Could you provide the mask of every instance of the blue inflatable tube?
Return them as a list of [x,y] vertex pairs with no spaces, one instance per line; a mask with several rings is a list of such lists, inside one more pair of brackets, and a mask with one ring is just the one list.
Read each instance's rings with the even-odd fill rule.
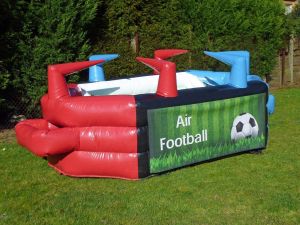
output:
[[89,57],[90,62],[91,61],[98,60],[105,60],[105,62],[89,68],[89,82],[92,82],[105,81],[105,77],[104,73],[103,66],[104,63],[112,60],[119,57],[119,55],[117,54],[102,54],[98,55],[93,55]]

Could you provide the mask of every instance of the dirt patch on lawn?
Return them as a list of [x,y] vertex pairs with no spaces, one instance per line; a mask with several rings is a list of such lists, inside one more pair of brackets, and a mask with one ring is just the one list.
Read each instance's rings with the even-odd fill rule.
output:
[[5,143],[3,142],[10,143],[15,142],[16,140],[15,132],[14,129],[3,129],[5,130],[0,130],[0,143]]

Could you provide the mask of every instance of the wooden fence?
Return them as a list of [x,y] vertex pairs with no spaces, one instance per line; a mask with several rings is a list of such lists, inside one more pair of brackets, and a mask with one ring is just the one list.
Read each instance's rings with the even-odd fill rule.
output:
[[288,86],[299,85],[300,83],[300,40],[299,38],[297,39],[292,39],[290,40],[289,45],[286,49],[282,49],[278,55],[277,60],[277,64],[271,74],[271,79],[269,83],[271,87],[279,87]]

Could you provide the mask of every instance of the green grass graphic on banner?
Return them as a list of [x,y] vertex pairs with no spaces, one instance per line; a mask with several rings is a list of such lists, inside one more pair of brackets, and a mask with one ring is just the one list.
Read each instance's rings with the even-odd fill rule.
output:
[[149,110],[148,111],[149,143],[150,151],[150,169],[151,173],[156,173],[214,158],[238,152],[261,148],[265,147],[266,123],[266,99],[265,94],[257,94],[253,95],[202,103]]

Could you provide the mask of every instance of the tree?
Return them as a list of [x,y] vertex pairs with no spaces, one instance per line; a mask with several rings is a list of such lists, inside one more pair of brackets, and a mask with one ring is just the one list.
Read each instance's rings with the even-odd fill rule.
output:
[[[8,86],[9,82],[9,78],[10,76],[8,71],[9,69],[10,58],[12,57],[12,53],[11,49],[14,44],[14,40],[12,37],[12,32],[15,27],[15,19],[11,10],[10,9],[12,6],[8,0],[4,0],[0,2],[0,26],[2,31],[0,34],[0,75],[1,73],[0,80],[0,91],[4,91]],[[1,103],[1,98],[0,101]]]
[[291,35],[296,37],[300,37],[300,6],[298,3],[293,10],[291,14],[288,15],[289,33]]
[[14,86],[20,91],[20,95],[24,101],[29,100],[29,106],[33,108],[39,106],[39,99],[47,91],[47,65],[78,60],[86,60],[90,50],[90,46],[87,35],[87,31],[89,26],[94,20],[99,3],[92,0],[36,0],[26,3],[26,12],[22,21],[21,33],[18,38],[16,60],[14,71]]
[[12,87],[12,77],[11,72],[16,48],[18,31],[20,30],[19,21],[23,14],[22,5],[23,1],[13,0],[4,0],[0,2],[0,25],[1,29],[0,38],[0,122],[7,120],[8,113],[13,107],[9,103]]

